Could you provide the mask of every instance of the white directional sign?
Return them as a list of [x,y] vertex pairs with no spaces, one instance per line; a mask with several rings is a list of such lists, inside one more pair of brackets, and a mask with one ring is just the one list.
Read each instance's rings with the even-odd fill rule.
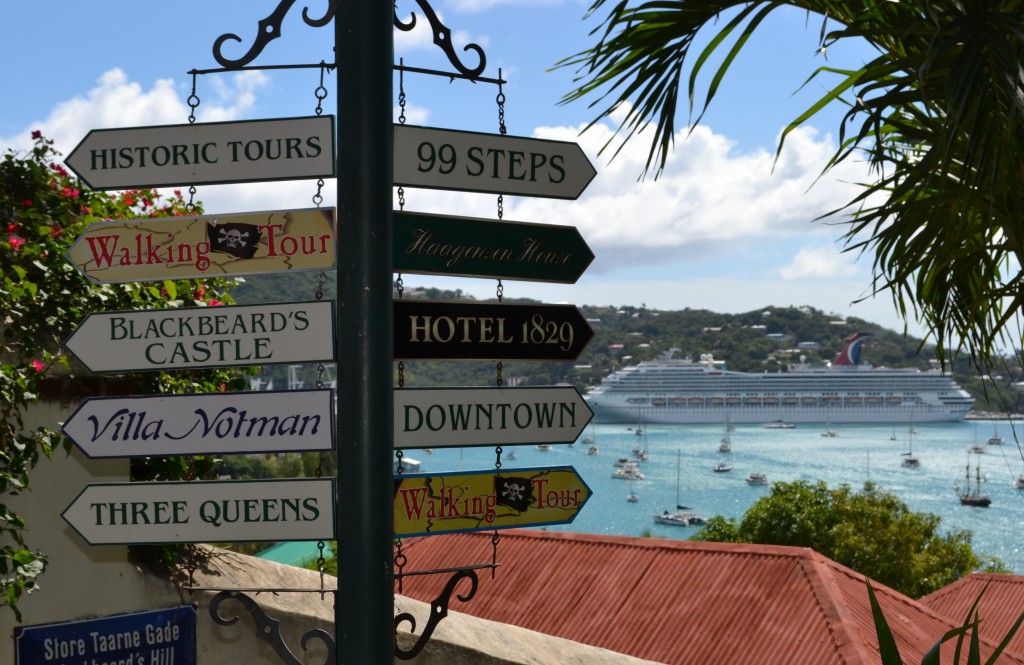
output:
[[87,486],[62,513],[64,520],[90,544],[215,543],[220,542],[326,540],[334,538],[334,482],[332,478],[313,478],[257,481],[208,481],[93,484]]
[[432,128],[398,124],[394,128],[394,184],[427,188],[565,199],[577,199],[597,173],[578,144],[570,142]]
[[333,177],[335,173],[333,115],[305,117],[92,130],[67,157],[65,164],[92,189],[103,190],[211,183],[229,183]]
[[92,372],[151,371],[329,361],[334,360],[334,308],[332,300],[310,302],[218,307],[179,308],[96,313],[89,314],[64,342],[65,347]]
[[457,388],[395,389],[394,394],[394,448],[482,446],[574,442],[594,415],[576,389],[570,386],[520,388],[491,388],[487,387]]
[[62,426],[63,431],[89,458],[114,458],[118,457],[318,451],[333,450],[334,420],[333,390],[328,389],[90,398],[80,405]]

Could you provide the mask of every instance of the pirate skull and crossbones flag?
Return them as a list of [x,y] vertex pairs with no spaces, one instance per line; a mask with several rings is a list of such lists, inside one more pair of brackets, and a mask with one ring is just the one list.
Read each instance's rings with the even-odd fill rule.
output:
[[529,479],[520,477],[507,477],[495,476],[494,483],[496,503],[520,512],[527,511],[532,501],[532,484]]
[[257,249],[260,237],[260,232],[258,226],[254,224],[238,223],[219,223],[215,220],[207,224],[207,234],[210,244],[211,251],[229,254],[241,259],[252,259]]

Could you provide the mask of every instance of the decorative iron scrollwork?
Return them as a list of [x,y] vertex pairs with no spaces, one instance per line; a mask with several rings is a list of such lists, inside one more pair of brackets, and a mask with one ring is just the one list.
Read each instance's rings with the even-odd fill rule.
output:
[[[480,76],[486,68],[486,55],[480,46],[474,43],[470,43],[463,48],[464,51],[474,51],[480,60],[476,68],[469,68],[461,62],[451,41],[451,30],[442,23],[430,5],[426,0],[416,0],[430,24],[433,34],[433,41],[446,55],[450,63],[461,73],[471,80]],[[403,31],[411,31],[416,25],[416,15],[412,14],[408,23],[402,23],[398,18],[396,13],[394,20],[395,27]]]
[[455,597],[462,602],[467,602],[474,596],[478,585],[478,578],[474,570],[461,570],[452,576],[439,597],[431,602],[431,612],[430,617],[419,638],[410,650],[402,652],[397,643],[397,631],[400,624],[405,621],[410,622],[410,632],[415,631],[416,625],[415,617],[408,613],[402,613],[395,616],[396,641],[395,646],[395,657],[404,660],[412,660],[426,645],[440,621],[447,617],[450,598],[459,582],[465,578],[471,579],[471,587],[466,595],[459,594]]
[[[280,622],[265,613],[256,602],[243,593],[235,591],[222,591],[214,596],[210,603],[209,611],[212,618],[218,625],[229,626],[238,622],[238,617],[224,618],[217,612],[222,601],[232,599],[241,603],[252,616],[256,625],[258,637],[270,644],[281,659],[287,665],[302,665],[284,642],[280,633]],[[303,634],[301,641],[301,647],[305,650],[310,639],[322,640],[328,651],[323,665],[332,665],[336,660],[336,645],[332,636],[324,630],[313,629]]]
[[[224,34],[217,38],[213,46],[213,56],[220,65],[227,69],[240,69],[258,57],[269,43],[281,36],[281,24],[296,0],[282,0],[274,11],[268,16],[258,22],[259,30],[254,42],[247,52],[240,58],[232,60],[224,56],[222,52],[223,45],[226,41],[231,40],[241,43],[242,39],[238,35],[231,33]],[[336,0],[329,0],[328,7],[324,16],[318,19],[310,19],[308,7],[303,9],[302,16],[307,25],[314,27],[323,27],[332,21],[336,13]]]

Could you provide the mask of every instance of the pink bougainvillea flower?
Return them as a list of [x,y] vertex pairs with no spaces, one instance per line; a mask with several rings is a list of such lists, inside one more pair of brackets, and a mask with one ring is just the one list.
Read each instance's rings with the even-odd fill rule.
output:
[[49,236],[55,238],[60,236],[63,232],[62,228],[58,225],[54,225],[50,231]]
[[209,306],[223,306],[223,302],[220,301],[216,299],[211,299],[208,303]]
[[34,369],[38,372],[42,372],[45,368],[45,364],[39,359],[34,359],[31,364]]
[[19,237],[14,235],[10,235],[8,240],[11,247],[15,251],[19,250],[21,246],[25,244],[25,239]]
[[34,140],[38,140],[42,138],[42,134],[40,130],[34,130],[31,134],[31,138]]
[[10,223],[7,227],[7,231],[10,233],[14,233],[17,229],[17,224],[15,223]]
[[34,202],[30,199],[24,199],[22,203],[23,207],[28,208],[28,207],[32,207],[33,203]]
[[69,175],[68,171],[60,164],[56,163],[52,163],[51,166],[52,170],[53,170],[59,174],[64,177],[68,177]]

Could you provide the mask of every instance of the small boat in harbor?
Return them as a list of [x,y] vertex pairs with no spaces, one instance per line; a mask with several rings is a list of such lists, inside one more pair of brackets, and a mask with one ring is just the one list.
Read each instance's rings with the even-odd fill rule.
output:
[[975,482],[972,488],[970,469],[970,456],[966,468],[966,486],[962,491],[958,483],[954,485],[958,494],[961,505],[976,507],[989,507],[991,503],[991,498],[987,495],[981,494],[980,487],[982,480],[980,474],[980,463],[975,466]]
[[681,460],[681,449],[677,453],[676,509],[673,513],[667,510],[653,516],[654,523],[675,526],[700,526],[705,524],[705,519],[693,513],[689,507],[680,504]]
[[786,422],[782,420],[778,420],[771,422],[764,425],[764,429],[793,429],[797,426],[793,423]]
[[751,485],[767,485],[768,483],[767,477],[764,473],[760,472],[752,472],[746,477],[746,482]]

